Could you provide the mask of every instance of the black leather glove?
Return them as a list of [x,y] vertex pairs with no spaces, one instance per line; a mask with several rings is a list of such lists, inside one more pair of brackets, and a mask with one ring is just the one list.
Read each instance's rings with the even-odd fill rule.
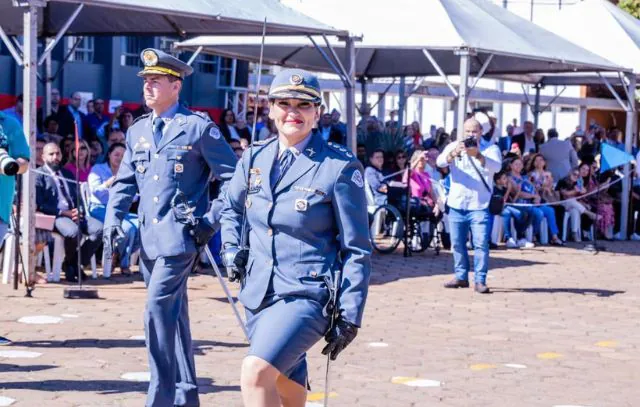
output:
[[205,220],[200,219],[196,224],[190,231],[190,235],[193,236],[196,246],[199,247],[206,245],[213,236],[215,234],[215,230],[204,221]]
[[354,340],[357,335],[358,329],[356,326],[346,321],[339,317],[336,321],[332,329],[325,335],[325,339],[328,343],[322,351],[322,354],[326,355],[330,354],[330,359],[335,360],[340,353]]
[[249,253],[248,249],[240,249],[236,246],[227,246],[222,250],[220,255],[224,266],[227,270],[228,278],[230,282],[242,281],[246,273],[246,267]]

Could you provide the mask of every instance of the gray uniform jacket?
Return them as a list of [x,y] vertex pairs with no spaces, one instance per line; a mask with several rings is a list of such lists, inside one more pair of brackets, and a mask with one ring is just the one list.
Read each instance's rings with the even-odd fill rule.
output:
[[229,185],[221,220],[223,245],[239,245],[244,204],[248,215],[250,254],[245,278],[239,298],[248,309],[257,309],[267,295],[275,294],[280,297],[300,296],[326,303],[329,297],[329,286],[333,286],[336,271],[341,269],[342,273],[338,304],[340,315],[348,321],[360,327],[367,295],[371,265],[370,261],[371,251],[362,166],[358,160],[342,146],[327,143],[316,133],[274,189],[271,184],[270,175],[278,150],[277,138],[257,143],[253,148],[254,160],[249,191],[246,179],[250,150],[246,151]]
[[[136,193],[140,193],[139,215],[142,256],[147,260],[196,252],[193,239],[189,234],[189,226],[182,220],[177,220],[171,208],[172,199],[180,190],[190,206],[195,208],[194,216],[201,218],[213,227],[218,229],[222,198],[213,201],[209,208],[208,186],[212,175],[224,182],[231,178],[237,159],[215,124],[181,106],[165,131],[157,147],[154,141],[151,114],[142,116],[134,122],[127,132],[125,153],[115,181],[111,187],[105,222],[105,231],[119,224],[128,211]],[[224,183],[220,195],[224,195]]]

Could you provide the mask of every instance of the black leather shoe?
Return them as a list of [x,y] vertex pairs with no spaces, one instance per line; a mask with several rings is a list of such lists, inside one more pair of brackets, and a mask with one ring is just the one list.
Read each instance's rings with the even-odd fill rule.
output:
[[444,284],[445,289],[446,288],[468,288],[470,283],[466,280],[459,280],[455,278],[450,281]]
[[475,291],[478,293],[483,294],[487,294],[491,293],[490,289],[484,284],[480,283],[476,283],[475,286]]

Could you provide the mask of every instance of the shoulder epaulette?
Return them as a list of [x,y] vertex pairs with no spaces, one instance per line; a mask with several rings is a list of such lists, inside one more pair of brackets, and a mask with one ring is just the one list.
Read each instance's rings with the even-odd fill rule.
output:
[[349,159],[353,159],[354,157],[353,153],[346,148],[346,147],[340,144],[332,142],[328,142],[327,144],[330,148],[332,150],[335,152],[339,153],[340,155]]
[[273,141],[277,139],[277,137],[273,136],[264,140],[255,141],[255,142],[251,144],[254,146],[263,146],[268,144]]
[[190,111],[196,116],[208,122],[212,122],[212,121],[208,115],[204,112],[200,111],[192,111],[194,110]]
[[140,116],[135,119],[134,120],[131,125],[132,125],[141,120],[144,118],[149,117],[151,114],[151,112],[144,114]]

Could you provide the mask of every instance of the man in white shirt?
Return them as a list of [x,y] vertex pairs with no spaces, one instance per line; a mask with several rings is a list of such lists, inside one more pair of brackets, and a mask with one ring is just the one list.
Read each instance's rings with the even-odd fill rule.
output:
[[464,122],[464,137],[459,141],[455,141],[446,146],[442,153],[438,156],[437,165],[442,168],[450,167],[450,188],[448,198],[450,231],[454,261],[455,278],[444,285],[448,288],[460,288],[469,287],[468,275],[470,267],[466,244],[468,234],[471,230],[474,250],[475,291],[484,294],[491,292],[486,285],[486,277],[488,269],[490,222],[490,215],[488,209],[493,187],[493,175],[501,169],[501,154],[497,145],[493,144],[480,148],[480,140],[482,136],[482,127],[476,119],[471,118]]

